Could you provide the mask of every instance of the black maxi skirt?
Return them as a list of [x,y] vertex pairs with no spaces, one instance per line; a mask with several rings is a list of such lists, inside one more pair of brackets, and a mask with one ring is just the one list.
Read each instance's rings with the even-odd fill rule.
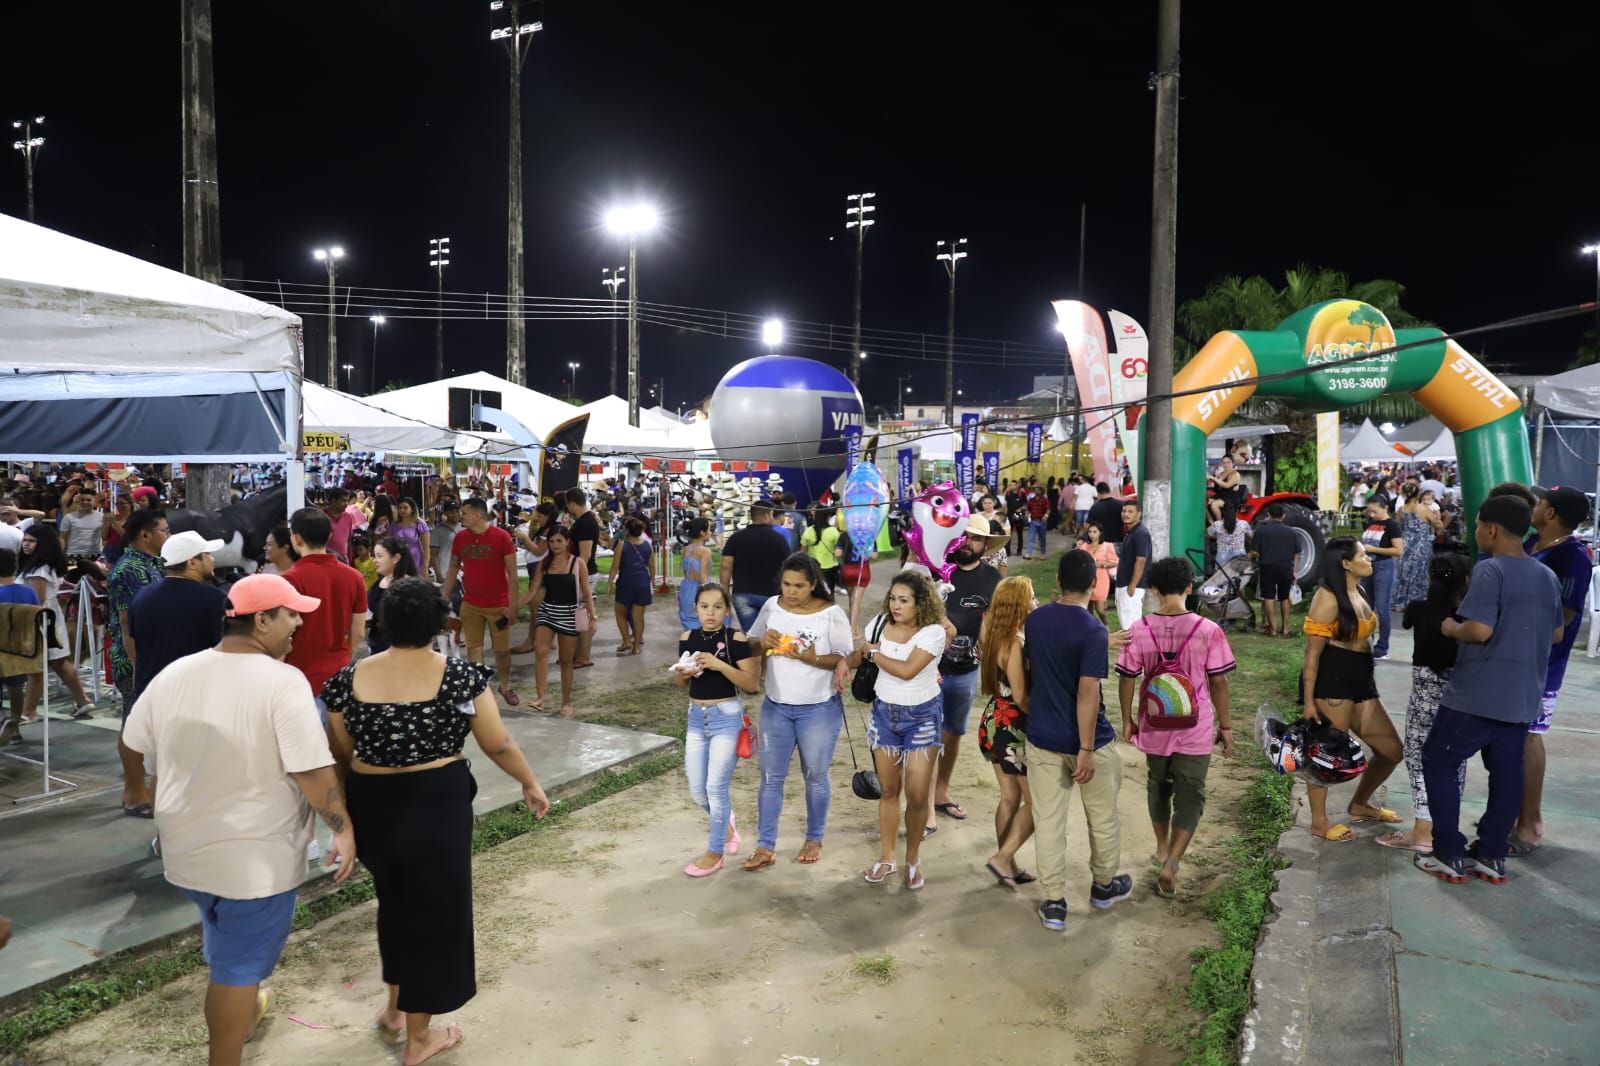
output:
[[348,773],[346,785],[348,807],[357,839],[358,858],[372,874],[378,903],[377,931],[384,983],[399,986],[398,1010],[408,1013],[445,1014],[459,1009],[476,994],[471,879],[472,801],[478,789],[465,759],[429,770],[390,774]]

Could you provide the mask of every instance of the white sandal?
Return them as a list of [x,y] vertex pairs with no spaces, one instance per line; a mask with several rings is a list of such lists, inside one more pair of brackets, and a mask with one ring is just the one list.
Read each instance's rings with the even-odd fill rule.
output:
[[893,862],[875,862],[869,871],[864,874],[864,880],[871,884],[880,884],[896,871],[898,865]]
[[906,871],[906,888],[911,891],[917,891],[924,887],[925,882],[920,869],[921,863],[907,865]]

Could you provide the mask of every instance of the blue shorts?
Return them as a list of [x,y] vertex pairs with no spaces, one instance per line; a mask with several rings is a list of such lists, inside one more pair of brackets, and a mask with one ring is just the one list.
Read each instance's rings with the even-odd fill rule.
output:
[[184,888],[181,892],[199,907],[203,932],[203,952],[214,984],[230,986],[252,986],[263,982],[275,968],[292,927],[297,891],[292,890],[260,899],[236,900]]
[[27,675],[17,675],[13,676],[0,678],[0,687],[9,688],[20,688],[24,687],[27,679]]
[[978,689],[981,671],[976,669],[963,673],[941,673],[940,684],[942,703],[942,731],[955,736],[963,736],[967,731],[970,711]]
[[943,697],[936,696],[927,702],[912,706],[889,704],[880,699],[874,699],[868,729],[869,748],[882,750],[899,762],[903,762],[907,756],[918,752],[942,750],[941,734]]

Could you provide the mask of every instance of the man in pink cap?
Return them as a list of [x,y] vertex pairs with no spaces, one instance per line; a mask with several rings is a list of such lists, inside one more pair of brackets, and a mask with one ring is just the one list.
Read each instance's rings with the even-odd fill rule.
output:
[[135,703],[124,728],[123,741],[136,752],[155,755],[161,772],[155,798],[155,814],[166,878],[199,907],[211,980],[205,1002],[212,1065],[240,1063],[243,1045],[267,1009],[271,992],[260,985],[275,967],[289,934],[316,813],[334,833],[330,857],[340,865],[334,881],[347,880],[355,866],[355,839],[327,740],[303,673],[284,663],[304,613],[316,610],[321,601],[301,594],[280,575],[254,575],[237,582],[228,592],[222,641],[215,647],[176,660],[154,677]]

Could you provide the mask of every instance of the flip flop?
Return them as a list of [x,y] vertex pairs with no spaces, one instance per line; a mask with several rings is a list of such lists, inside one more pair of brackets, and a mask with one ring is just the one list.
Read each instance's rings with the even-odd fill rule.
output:
[[767,849],[758,847],[754,853],[740,865],[740,869],[746,872],[753,872],[775,864],[776,858],[775,853]]
[[517,692],[513,689],[507,688],[499,689],[500,694],[508,706],[514,707],[519,705],[521,701]]
[[1170,900],[1177,898],[1177,869],[1180,864],[1174,862],[1173,888],[1169,890],[1162,887],[1161,876],[1165,869],[1164,863],[1161,872],[1158,872],[1156,883],[1156,893],[1160,898]]
[[445,1029],[447,1036],[447,1041],[435,1051],[414,1063],[407,1063],[403,1056],[400,1061],[404,1066],[416,1066],[456,1047],[464,1040],[464,1033],[458,1025],[450,1024]]
[[1033,883],[1039,879],[1029,871],[1019,869],[1014,879],[1019,885]]
[[153,819],[153,805],[148,803],[135,805],[134,807],[123,807],[122,812],[125,816],[148,819]]
[[1375,838],[1376,843],[1382,846],[1399,850],[1428,854],[1432,852],[1431,842],[1426,845],[1419,844],[1409,840],[1404,832],[1393,832]]
[[1014,889],[1018,886],[1015,876],[1004,874],[994,866],[992,862],[986,862],[985,867],[996,878],[1000,885]]
[[1318,839],[1333,843],[1349,841],[1355,838],[1355,832],[1347,825],[1339,824],[1334,826],[1325,834],[1318,834],[1313,830],[1312,835]]
[[802,864],[814,864],[819,861],[822,848],[821,842],[811,841],[806,841],[796,858],[796,862]]
[[1507,857],[1526,858],[1541,849],[1543,843],[1526,841],[1513,836],[1508,840],[1507,851]]
[[567,705],[562,707],[558,715],[563,718],[571,718],[574,713],[574,709],[569,705]]
[[1380,807],[1373,807],[1378,812],[1373,815],[1358,815],[1348,811],[1351,823],[1372,822],[1391,824],[1403,821],[1397,812],[1391,809]]
[[246,1038],[246,1043],[253,1039],[260,1024],[267,1014],[273,999],[273,990],[269,987],[263,987],[258,990],[256,1012],[249,1033]]
[[935,810],[957,820],[965,820],[968,816],[966,810],[954,801],[934,805]]
[[595,665],[593,660],[575,660],[573,664],[574,668],[579,669],[591,667]]

